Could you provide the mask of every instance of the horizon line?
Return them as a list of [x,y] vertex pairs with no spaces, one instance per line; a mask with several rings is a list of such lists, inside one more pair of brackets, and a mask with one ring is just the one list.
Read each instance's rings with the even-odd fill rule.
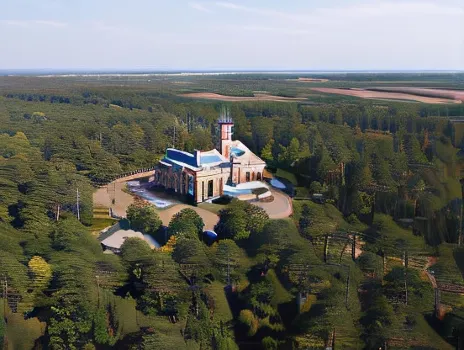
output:
[[298,73],[302,74],[315,73],[365,73],[363,74],[375,73],[450,73],[448,74],[464,73],[464,69],[264,69],[230,69],[226,68],[220,69],[193,69],[171,68],[166,69],[154,68],[10,68],[0,69],[0,75],[6,76],[25,75],[42,75],[46,73],[47,75],[80,74],[157,74],[208,73],[213,73],[217,74],[224,73],[232,73],[236,74],[245,73],[267,74],[278,73],[288,73],[293,74]]

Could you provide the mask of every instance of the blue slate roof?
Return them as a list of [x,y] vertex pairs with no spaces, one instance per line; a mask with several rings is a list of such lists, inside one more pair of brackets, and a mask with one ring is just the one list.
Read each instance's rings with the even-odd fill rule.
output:
[[234,156],[239,157],[245,153],[246,152],[241,149],[237,147],[231,147],[231,152]]
[[172,161],[184,163],[192,167],[199,167],[200,165],[196,163],[196,159],[194,155],[188,152],[186,152],[170,148],[166,149],[166,154],[164,160],[172,160]]
[[222,162],[222,159],[217,155],[203,155],[205,156],[201,156],[201,163],[202,165],[205,164],[215,163]]
[[197,164],[197,154],[193,154],[188,152],[182,151],[172,148],[167,148],[165,156],[160,162],[160,163],[166,166],[173,166],[173,170],[177,167],[187,167],[193,170],[197,170],[203,166],[210,165],[224,167],[230,166],[229,162],[219,153],[215,150],[207,152],[201,153]]

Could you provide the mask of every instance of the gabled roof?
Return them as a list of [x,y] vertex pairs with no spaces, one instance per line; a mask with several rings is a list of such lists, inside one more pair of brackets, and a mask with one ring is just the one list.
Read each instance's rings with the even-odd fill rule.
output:
[[238,140],[237,140],[230,142],[231,150],[235,156],[235,158],[243,164],[258,165],[264,165],[265,163],[263,160],[256,155],[247,147],[240,141]]
[[168,162],[170,161],[177,165],[190,167],[194,168],[198,168],[200,164],[197,164],[197,160],[194,154],[172,148],[168,148],[166,151],[166,154],[162,161]]
[[223,163],[228,163],[228,161],[220,152],[215,149],[209,151],[200,153],[200,163],[202,166],[207,165],[212,166],[217,165]]
[[127,238],[138,238],[144,241],[144,237],[142,233],[132,230],[120,230],[115,232],[111,235],[105,239],[101,241],[102,244],[107,247],[118,249],[120,249],[123,244]]
[[215,149],[205,152],[197,151],[195,152],[200,152],[197,159],[197,154],[193,154],[188,152],[182,151],[172,148],[167,148],[165,156],[160,162],[162,165],[169,166],[175,165],[181,167],[185,167],[195,171],[201,170],[203,166],[215,166],[219,165],[223,163],[228,163],[228,160],[219,152]]

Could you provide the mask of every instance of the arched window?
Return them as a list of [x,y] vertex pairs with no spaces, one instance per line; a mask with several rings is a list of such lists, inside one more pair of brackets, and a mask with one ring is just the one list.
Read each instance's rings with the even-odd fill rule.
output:
[[257,181],[261,181],[262,180],[262,176],[261,172],[258,172],[257,175]]

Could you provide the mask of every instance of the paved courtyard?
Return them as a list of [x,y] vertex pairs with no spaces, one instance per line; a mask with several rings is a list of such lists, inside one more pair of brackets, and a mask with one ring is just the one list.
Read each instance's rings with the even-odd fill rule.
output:
[[274,201],[268,203],[266,202],[259,202],[254,204],[264,209],[268,214],[271,219],[281,219],[286,218],[293,214],[293,209],[292,205],[291,200],[287,195],[279,191],[271,189],[271,192],[274,198]]
[[[106,186],[100,188],[95,191],[93,195],[93,202],[95,207],[99,207],[112,208],[114,214],[121,217],[125,217],[127,208],[134,203],[134,196],[124,191],[125,186],[125,182],[113,182]],[[163,225],[168,225],[172,217],[178,212],[186,208],[190,208],[194,210],[202,217],[205,224],[205,230],[213,230],[219,219],[217,215],[204,209],[184,204],[177,204],[166,209],[158,209],[159,216],[163,223]],[[114,204],[111,203],[114,198]]]
[[[117,181],[98,189],[93,195],[94,207],[101,207],[112,208],[114,214],[121,217],[125,217],[128,206],[134,203],[134,196],[124,191],[125,186],[125,182]],[[289,217],[293,213],[291,200],[285,193],[271,189],[271,191],[274,197],[274,201],[269,203],[259,202],[254,204],[264,209],[268,214],[271,219],[280,219]],[[164,225],[168,225],[172,217],[178,212],[186,208],[190,208],[194,210],[203,218],[205,225],[205,230],[213,230],[219,219],[217,215],[205,209],[185,204],[177,204],[165,209],[158,209],[159,215]]]

